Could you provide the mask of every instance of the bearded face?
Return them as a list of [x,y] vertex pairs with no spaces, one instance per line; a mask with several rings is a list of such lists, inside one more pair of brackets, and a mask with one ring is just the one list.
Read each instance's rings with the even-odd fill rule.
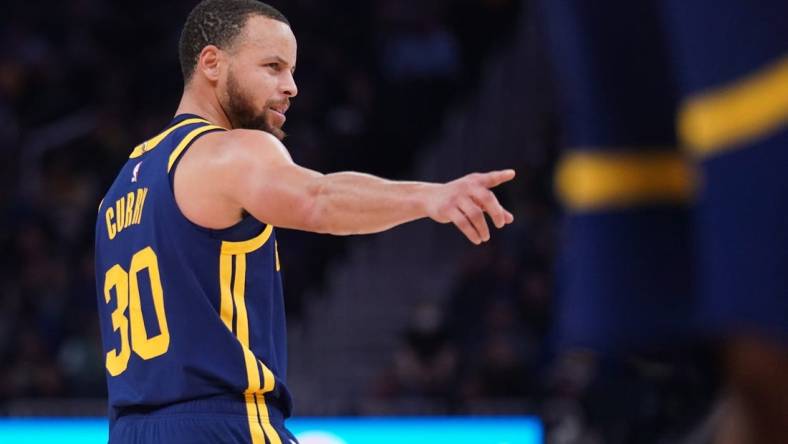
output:
[[226,87],[227,99],[225,110],[234,128],[261,130],[272,134],[280,140],[284,139],[286,135],[282,128],[285,121],[284,113],[289,106],[289,100],[268,100],[262,108],[255,105],[253,94],[245,89],[237,79],[231,69],[228,74]]
[[219,62],[216,66],[227,69],[220,72],[218,85],[220,104],[232,127],[236,129],[249,129],[266,131],[281,140],[286,136],[282,128],[286,119],[285,114],[293,97],[298,93],[294,78],[297,50],[295,37],[287,24],[261,16],[253,16],[248,18],[241,34],[226,48],[219,51]]

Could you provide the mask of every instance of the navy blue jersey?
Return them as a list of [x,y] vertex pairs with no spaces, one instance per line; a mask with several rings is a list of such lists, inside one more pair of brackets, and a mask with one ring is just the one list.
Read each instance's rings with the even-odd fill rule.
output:
[[286,366],[286,332],[283,296],[274,228],[248,216],[235,226],[222,230],[211,230],[193,224],[181,213],[174,198],[172,177],[179,159],[192,143],[202,135],[222,129],[194,115],[180,115],[160,134],[135,148],[101,203],[96,228],[96,274],[101,333],[106,362],[110,415],[113,422],[123,415],[213,397],[236,399],[245,407],[252,442],[279,442],[268,416],[288,417],[291,410],[290,396],[285,384]]

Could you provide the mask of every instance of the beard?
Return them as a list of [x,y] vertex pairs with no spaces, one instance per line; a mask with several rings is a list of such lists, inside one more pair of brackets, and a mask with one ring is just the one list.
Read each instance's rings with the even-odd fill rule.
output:
[[268,121],[266,113],[270,106],[278,102],[275,101],[268,101],[262,111],[258,111],[253,104],[249,94],[246,94],[231,71],[228,73],[227,84],[227,90],[228,98],[225,110],[234,129],[248,129],[259,130],[267,132],[282,140],[286,137],[286,133],[280,127],[276,127]]

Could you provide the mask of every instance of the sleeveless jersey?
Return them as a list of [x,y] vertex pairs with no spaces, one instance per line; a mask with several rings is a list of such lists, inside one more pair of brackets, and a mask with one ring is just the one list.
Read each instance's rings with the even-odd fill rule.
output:
[[180,211],[174,198],[172,177],[180,157],[197,138],[209,132],[225,130],[195,115],[180,115],[160,134],[135,148],[100,204],[96,229],[96,275],[101,334],[106,365],[111,423],[128,412],[161,407],[199,399],[237,397],[239,404],[245,404],[251,428],[269,426],[269,407],[285,418],[290,415],[292,404],[286,384],[286,332],[283,296],[274,228],[248,216],[236,225],[225,230],[211,230],[193,224]]

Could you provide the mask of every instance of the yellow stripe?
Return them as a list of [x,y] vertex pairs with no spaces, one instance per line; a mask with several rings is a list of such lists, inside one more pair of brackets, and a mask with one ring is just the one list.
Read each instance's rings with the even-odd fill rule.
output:
[[273,226],[268,224],[261,234],[251,239],[244,241],[239,241],[235,242],[225,241],[222,244],[222,254],[244,254],[252,252],[262,247],[270,237],[273,231]]
[[779,130],[788,123],[788,56],[783,56],[780,60],[732,84],[700,94],[687,100],[679,113],[678,122],[679,130],[682,141],[697,156],[708,156],[731,149],[746,142]]
[[274,245],[275,255],[275,268],[278,273],[281,269],[280,262],[278,250],[278,243],[276,240]]
[[236,336],[242,346],[248,379],[248,387],[245,393],[254,393],[260,390],[261,386],[260,377],[257,366],[257,362],[254,355],[250,349],[248,316],[245,305],[245,289],[246,259],[246,255],[237,255],[235,258],[235,279],[233,287],[233,297],[237,313],[236,316]]
[[245,287],[246,259],[245,255],[229,256],[235,258],[235,278],[233,286],[233,297],[237,311],[236,326],[236,336],[242,347],[246,369],[248,385],[245,394],[248,420],[253,443],[265,444],[264,431],[259,420],[258,407],[254,396],[260,389],[260,377],[257,367],[256,360],[249,346],[249,338],[248,319],[245,304]]
[[220,315],[221,319],[228,329],[228,330],[233,331],[232,321],[233,317],[233,304],[231,290],[232,266],[232,256],[223,254],[220,257]]
[[[226,241],[222,243],[220,262],[221,303],[220,310],[222,321],[229,327],[232,322],[232,307],[234,303],[236,313],[235,334],[242,347],[248,382],[245,396],[248,420],[253,444],[265,444],[266,441],[272,444],[281,444],[281,440],[270,421],[268,410],[262,394],[272,391],[275,385],[274,375],[261,361],[257,360],[250,348],[248,315],[245,304],[246,254],[262,247],[272,234],[274,226],[268,225],[259,236],[246,241],[234,242]],[[233,260],[235,265],[235,275],[230,292]],[[262,371],[262,385],[258,366],[258,362]]]
[[263,378],[263,382],[262,393],[266,393],[270,392],[274,389],[275,383],[275,379],[273,374],[269,368],[261,361],[257,360],[262,370]]
[[271,424],[268,409],[265,400],[264,394],[273,391],[275,384],[274,374],[267,367],[263,362],[258,360],[263,376],[263,386],[260,392],[256,396],[257,404],[261,423],[266,436],[271,444],[277,444],[281,443],[280,437],[273,426]]
[[224,129],[218,126],[212,125],[207,125],[195,129],[186,135],[172,152],[169,157],[167,169],[168,173],[183,150],[198,136],[208,131],[219,129]]
[[694,190],[694,182],[692,172],[687,162],[679,153],[658,151],[642,152],[578,152],[567,153],[557,168],[556,179],[556,187],[558,195],[568,210],[583,211],[622,207],[659,202],[685,202],[690,199]]
[[250,430],[250,434],[252,439],[252,444],[265,444],[265,440],[264,431],[259,420],[256,401],[254,393],[247,393],[245,396],[245,400],[247,412],[247,417]]
[[157,147],[160,142],[170,134],[170,133],[179,128],[190,124],[199,123],[210,123],[206,120],[197,118],[189,118],[191,119],[186,119],[172,126],[158,135],[137,146],[132,152],[129,158],[135,158],[140,156],[146,152],[150,151]]
[[260,417],[260,422],[267,438],[271,444],[281,444],[281,440],[278,434],[275,429],[272,425],[270,421],[268,410],[264,400],[264,397],[261,393],[256,395],[257,406],[259,411]]

